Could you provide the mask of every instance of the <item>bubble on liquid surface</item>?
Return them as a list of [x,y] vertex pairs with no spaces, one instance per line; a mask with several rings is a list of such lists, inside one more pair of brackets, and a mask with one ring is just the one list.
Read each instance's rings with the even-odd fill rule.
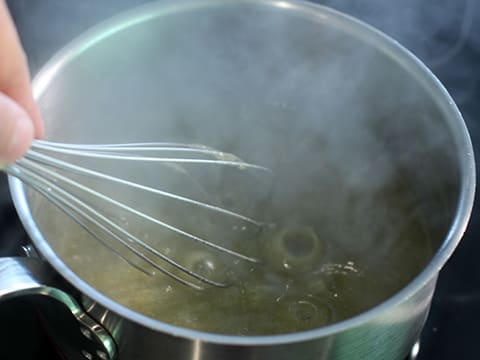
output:
[[314,323],[317,324],[325,324],[331,321],[332,316],[332,312],[330,308],[326,304],[320,303],[315,303],[312,301],[305,299],[300,300],[293,300],[289,303],[288,308],[289,315],[295,319],[298,322],[302,324]]
[[297,257],[304,257],[309,255],[314,250],[315,244],[316,239],[309,234],[307,234],[297,231],[293,232],[293,231],[285,234],[283,238],[283,243],[286,250],[290,256]]
[[202,251],[194,251],[192,252],[187,252],[184,258],[180,261],[186,268],[202,277],[212,280],[222,282],[226,280],[225,278],[227,270],[222,260],[218,257],[210,253]]
[[325,242],[318,237],[314,229],[308,226],[290,226],[279,230],[275,233],[267,244],[266,249],[266,257],[273,267],[288,272],[304,272],[309,271],[320,265],[325,252]]
[[215,270],[216,267],[212,260],[206,259],[199,259],[199,260],[195,262],[192,268],[192,270],[196,273],[205,277],[208,277],[212,275]]

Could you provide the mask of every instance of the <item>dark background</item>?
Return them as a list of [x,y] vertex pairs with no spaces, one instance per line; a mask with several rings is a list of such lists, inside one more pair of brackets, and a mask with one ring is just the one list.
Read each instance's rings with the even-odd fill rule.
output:
[[[353,15],[371,24],[392,36],[422,59],[446,86],[460,108],[471,134],[476,154],[480,139],[480,27],[480,2],[473,0],[328,0],[314,2],[331,6]],[[479,208],[475,206],[469,228],[455,253],[441,272],[429,319],[423,333],[418,360],[471,359],[480,359],[480,347],[478,341],[480,318],[480,267],[479,263],[480,245],[476,237],[480,233]],[[59,48],[91,26],[117,13],[147,1],[137,0],[14,0],[7,1],[21,36],[33,75]],[[59,358],[52,340],[42,330],[35,307],[27,300],[3,302],[0,308],[0,320],[5,330],[0,335],[0,359],[22,359]],[[0,173],[0,256],[18,254],[19,244],[28,242],[10,200],[5,176]]]

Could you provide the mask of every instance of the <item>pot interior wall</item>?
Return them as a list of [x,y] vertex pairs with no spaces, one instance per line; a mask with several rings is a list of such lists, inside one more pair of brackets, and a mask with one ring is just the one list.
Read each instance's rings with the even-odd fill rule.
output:
[[[170,168],[125,167],[96,162],[91,165],[110,172],[156,184],[209,201],[229,203],[218,194],[233,192],[233,207],[287,226],[298,222],[311,225],[327,243],[327,258],[333,262],[352,261],[365,273],[383,272],[395,280],[361,301],[354,306],[346,300],[336,320],[354,315],[386,299],[408,283],[422,269],[442,243],[453,219],[459,192],[459,172],[455,149],[442,107],[410,68],[404,66],[386,49],[377,48],[374,41],[328,16],[318,16],[277,8],[232,3],[224,6],[182,9],[131,24],[97,37],[82,48],[58,70],[38,99],[46,123],[48,140],[77,143],[160,141],[202,144],[237,155],[246,161],[272,168],[274,179],[190,168],[209,195],[199,195],[195,189],[196,183],[170,176]],[[78,226],[35,194],[30,194],[36,219],[44,236],[58,255],[84,279],[112,297],[132,292],[134,281],[124,282],[125,273],[134,271],[84,234]],[[190,218],[189,209],[177,208],[169,203],[164,206],[172,220]],[[138,288],[134,290],[139,296],[126,304],[136,310],[152,315]],[[121,192],[120,198],[153,207],[148,199]],[[358,286],[374,287],[376,281],[367,277]],[[200,219],[189,226],[203,228],[205,220]],[[72,241],[71,234],[75,234],[83,241]],[[155,280],[142,280],[151,286]],[[121,289],[114,295],[110,288]]]

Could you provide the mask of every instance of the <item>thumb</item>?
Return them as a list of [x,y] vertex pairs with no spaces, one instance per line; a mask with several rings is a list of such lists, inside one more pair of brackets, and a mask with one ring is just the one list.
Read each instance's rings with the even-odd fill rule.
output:
[[0,168],[13,162],[24,155],[30,146],[34,135],[34,129],[32,121],[26,112],[17,103],[7,96],[0,92]]

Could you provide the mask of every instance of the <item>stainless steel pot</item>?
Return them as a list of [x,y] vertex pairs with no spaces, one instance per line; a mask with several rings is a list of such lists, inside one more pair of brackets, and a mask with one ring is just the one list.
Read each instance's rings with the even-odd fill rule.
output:
[[[149,4],[108,21],[85,34],[58,53],[34,79],[34,92],[46,121],[47,137],[58,141],[81,142],[144,140],[186,140],[215,146],[221,141],[249,159],[262,163],[298,150],[306,164],[316,164],[318,153],[302,154],[303,139],[316,143],[327,133],[347,151],[329,154],[335,162],[350,170],[380,149],[386,154],[385,163],[401,167],[404,174],[415,186],[436,251],[430,262],[406,287],[381,304],[351,319],[310,331],[274,336],[232,336],[206,333],[172,326],[137,313],[113,301],[76,274],[51,247],[52,236],[38,225],[32,214],[27,193],[19,181],[10,178],[11,191],[20,217],[42,259],[0,259],[0,298],[24,295],[44,295],[68,308],[79,327],[62,337],[71,356],[80,358],[159,359],[370,359],[403,359],[418,337],[426,318],[439,271],[455,249],[466,227],[472,206],[475,183],[473,150],[465,124],[453,101],[441,84],[420,61],[394,41],[367,25],[328,8],[297,1],[251,0],[183,0]],[[381,174],[372,169],[362,175],[372,187]],[[364,151],[364,141],[373,137],[378,146]],[[52,281],[52,273],[60,275],[67,283]]]

